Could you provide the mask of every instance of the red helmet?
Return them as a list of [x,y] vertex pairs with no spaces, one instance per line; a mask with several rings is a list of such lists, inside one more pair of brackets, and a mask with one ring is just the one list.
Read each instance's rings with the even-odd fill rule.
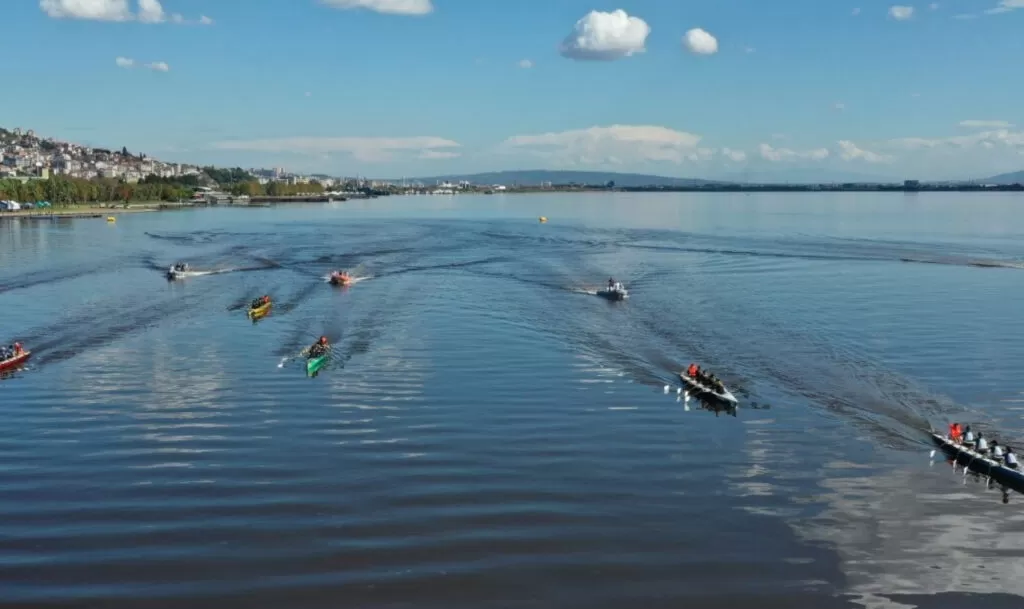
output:
[[319,343],[322,344],[327,344],[327,339],[325,336],[321,336],[319,340]]

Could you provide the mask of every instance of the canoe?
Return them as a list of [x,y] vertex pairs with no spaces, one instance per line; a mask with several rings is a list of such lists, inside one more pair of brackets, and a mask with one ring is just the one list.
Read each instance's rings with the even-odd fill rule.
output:
[[308,359],[306,365],[307,371],[307,375],[312,376],[316,374],[325,364],[329,354],[325,354],[325,355]]
[[683,383],[686,385],[700,397],[712,398],[719,400],[732,406],[738,406],[738,401],[732,393],[725,389],[724,393],[720,393],[702,384],[696,380],[688,376],[684,373],[680,373],[679,376]]
[[932,439],[947,456],[956,463],[975,473],[990,477],[997,482],[1020,493],[1024,493],[1024,471],[1012,469],[963,445],[957,444],[942,435],[932,432]]
[[248,311],[248,315],[251,319],[256,320],[261,318],[268,314],[272,306],[273,302],[269,302],[257,308],[250,308]]
[[24,351],[19,355],[0,362],[0,371],[5,371],[12,370],[24,364],[28,360],[31,355],[31,351]]

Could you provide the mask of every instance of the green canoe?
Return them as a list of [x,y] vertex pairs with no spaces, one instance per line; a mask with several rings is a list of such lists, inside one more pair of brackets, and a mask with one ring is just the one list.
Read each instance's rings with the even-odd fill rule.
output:
[[328,356],[326,353],[325,355],[308,359],[306,365],[307,371],[307,375],[312,376],[316,374],[324,365],[327,360]]

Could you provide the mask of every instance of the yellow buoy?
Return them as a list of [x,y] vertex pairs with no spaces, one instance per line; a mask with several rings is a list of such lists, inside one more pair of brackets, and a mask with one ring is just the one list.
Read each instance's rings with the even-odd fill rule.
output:
[[112,222],[110,223],[116,222],[116,218],[113,216],[108,216],[106,219],[107,222]]
[[547,217],[542,216],[540,217],[539,218],[539,222],[542,223],[546,223],[548,219],[547,218]]

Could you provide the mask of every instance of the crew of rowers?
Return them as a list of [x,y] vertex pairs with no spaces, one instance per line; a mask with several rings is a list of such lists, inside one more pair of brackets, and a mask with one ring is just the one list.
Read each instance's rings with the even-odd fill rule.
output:
[[0,361],[4,361],[18,357],[24,353],[24,350],[21,344],[16,342],[12,345],[5,347],[0,346]]
[[173,270],[178,272],[182,272],[190,270],[189,269],[189,265],[186,263],[177,263],[173,265]]
[[713,373],[705,372],[695,363],[691,363],[685,372],[686,376],[704,386],[710,388],[714,391],[721,394],[725,392],[725,387],[721,380],[716,377]]
[[270,298],[267,294],[263,296],[255,299],[251,303],[251,309],[254,310],[258,309],[270,303]]
[[995,440],[989,442],[982,432],[974,433],[969,425],[962,428],[959,423],[952,423],[949,428],[949,439],[956,443],[983,455],[1002,462],[1004,466],[1013,469],[1019,469],[1019,461],[1011,446],[1004,447]]

